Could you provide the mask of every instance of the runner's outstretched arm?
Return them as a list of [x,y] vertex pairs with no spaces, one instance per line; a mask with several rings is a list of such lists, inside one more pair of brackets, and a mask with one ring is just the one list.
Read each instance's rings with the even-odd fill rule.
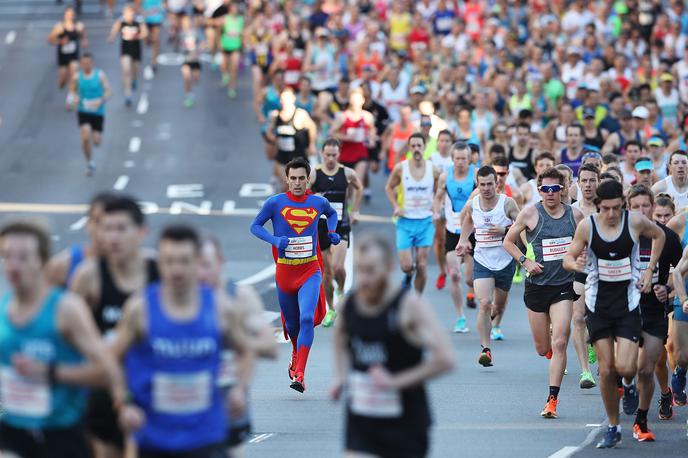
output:
[[270,198],[265,203],[256,216],[250,227],[250,230],[253,235],[266,242],[276,247],[280,246],[280,237],[277,237],[271,234],[263,227],[266,222],[272,218],[274,206],[274,199]]

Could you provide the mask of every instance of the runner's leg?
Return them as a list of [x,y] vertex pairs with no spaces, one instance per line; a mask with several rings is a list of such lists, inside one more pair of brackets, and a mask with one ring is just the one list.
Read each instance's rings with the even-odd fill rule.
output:
[[328,309],[333,311],[334,307],[334,288],[333,279],[334,281],[333,249],[337,246],[333,245],[327,249],[321,251],[322,255],[324,273],[323,278],[323,284],[326,296]]
[[447,268],[450,278],[450,294],[457,314],[457,318],[464,316],[463,304],[463,300],[461,266],[461,260],[457,255],[455,251],[446,253],[446,260]]
[[551,343],[552,349],[552,358],[550,363],[549,378],[549,385],[560,388],[567,362],[567,354],[566,352],[570,335],[572,310],[573,306],[571,300],[565,300],[551,305],[549,315],[552,325]]
[[346,273],[345,264],[348,247],[348,243],[343,240],[340,244],[331,246],[333,257],[334,278],[337,284],[338,291],[343,292],[344,290],[346,279]]
[[427,269],[428,259],[430,247],[416,247],[416,264],[414,284],[415,289],[420,295],[423,291],[427,280]]
[[481,346],[490,348],[491,317],[493,306],[492,300],[495,293],[495,282],[494,278],[481,278],[474,280],[474,284],[478,303],[478,313],[476,326],[479,332]]
[[608,419],[610,425],[619,425],[619,399],[617,383],[617,376],[614,352],[614,342],[612,338],[597,339],[593,344],[598,358],[600,392]]
[[658,338],[647,333],[643,332],[643,345],[639,351],[637,376],[637,383],[639,394],[639,409],[647,411],[650,405],[654,391],[654,377],[655,367],[663,350],[663,342]]
[[574,291],[581,296],[573,304],[573,333],[572,340],[582,372],[590,372],[588,356],[587,337],[587,330],[585,322],[585,308],[584,285],[578,282],[574,282]]

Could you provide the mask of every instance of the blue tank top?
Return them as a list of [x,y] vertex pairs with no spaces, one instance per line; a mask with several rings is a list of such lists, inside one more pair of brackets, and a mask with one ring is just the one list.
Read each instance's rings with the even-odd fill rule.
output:
[[312,115],[313,110],[315,101],[315,98],[311,93],[308,97],[307,102],[303,103],[298,96],[295,104],[297,108],[300,108],[304,110],[310,114],[308,115]]
[[28,381],[12,370],[12,356],[22,355],[44,363],[72,365],[81,364],[83,359],[76,349],[61,336],[57,328],[57,320],[58,306],[63,293],[62,289],[55,288],[49,294],[38,314],[28,323],[22,326],[16,326],[9,319],[10,294],[5,295],[0,302],[0,401],[3,411],[2,422],[17,428],[27,429],[66,428],[73,427],[81,421],[86,405],[86,391],[73,385],[59,384],[50,385],[46,382]]
[[148,24],[161,24],[164,19],[164,15],[163,0],[142,0],[142,4],[143,14],[145,18],[145,22]]
[[148,329],[144,339],[130,350],[125,357],[125,363],[127,382],[135,403],[143,409],[146,415],[146,423],[136,434],[136,441],[142,449],[170,452],[182,452],[224,442],[228,429],[224,403],[217,383],[220,366],[220,356],[223,346],[221,334],[218,326],[214,294],[210,288],[203,286],[199,288],[200,302],[199,312],[194,319],[182,322],[170,320],[162,308],[160,283],[152,283],[145,291],[146,312]]
[[78,112],[100,115],[104,115],[105,105],[104,100],[101,104],[101,100],[104,96],[104,88],[100,79],[100,70],[94,68],[91,77],[86,77],[84,73],[80,69],[78,76],[78,92],[79,97]]
[[281,108],[280,97],[273,85],[267,87],[266,94],[263,104],[262,110],[265,117],[267,119],[270,113],[274,110],[278,110]]
[[452,210],[457,213],[463,209],[474,188],[474,165],[470,164],[466,178],[460,181],[457,181],[454,176],[453,168],[447,173],[446,190],[452,205]]
[[80,265],[84,258],[84,251],[82,245],[75,245],[71,247],[70,256],[70,262],[68,268],[67,274],[65,280],[65,287],[68,287],[73,276],[78,266]]

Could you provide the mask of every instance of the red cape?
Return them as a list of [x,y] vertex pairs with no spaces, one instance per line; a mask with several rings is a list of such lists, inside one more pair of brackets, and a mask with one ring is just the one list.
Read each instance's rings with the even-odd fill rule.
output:
[[[320,324],[324,318],[327,312],[326,298],[323,283],[321,282],[319,290],[319,296],[318,301],[314,315],[314,327]],[[324,269],[321,251],[318,243],[317,242],[316,249],[317,258],[321,273],[324,275]],[[285,323],[284,315],[280,311],[283,330],[285,340],[289,340],[289,339]],[[273,259],[276,263],[278,256],[278,252],[277,248],[272,246]]]

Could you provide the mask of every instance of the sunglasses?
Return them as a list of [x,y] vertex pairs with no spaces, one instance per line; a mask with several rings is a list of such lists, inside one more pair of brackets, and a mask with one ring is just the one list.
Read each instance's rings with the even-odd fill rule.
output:
[[503,177],[507,175],[509,173],[507,172],[495,172],[498,176]]
[[559,192],[563,189],[562,185],[558,184],[553,184],[555,185],[542,185],[538,188],[540,192],[547,194],[548,193],[554,193]]

